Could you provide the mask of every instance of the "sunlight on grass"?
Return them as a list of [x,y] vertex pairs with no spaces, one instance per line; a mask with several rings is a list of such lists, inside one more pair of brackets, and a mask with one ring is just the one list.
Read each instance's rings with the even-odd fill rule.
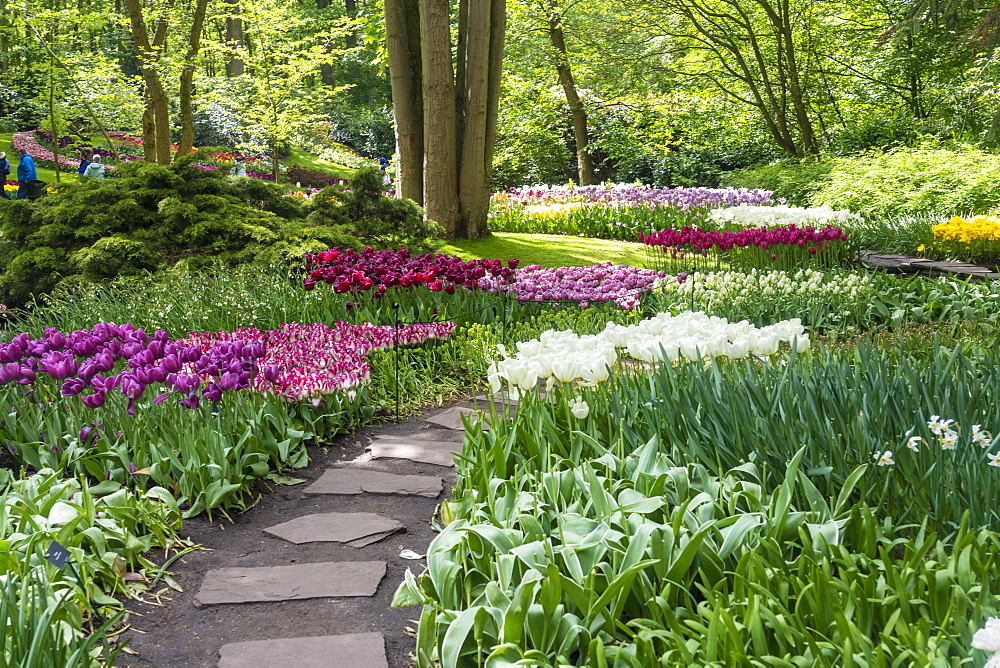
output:
[[291,151],[291,156],[287,161],[287,166],[297,165],[305,168],[323,171],[328,173],[337,178],[350,179],[355,174],[357,170],[328,161],[310,154],[299,148],[293,148]]
[[646,248],[643,244],[569,236],[516,233],[495,233],[490,238],[481,240],[455,240],[442,247],[441,252],[459,256],[466,260],[485,258],[496,258],[500,259],[517,258],[521,260],[521,265],[538,264],[544,267],[583,266],[608,262],[646,268],[648,264]]

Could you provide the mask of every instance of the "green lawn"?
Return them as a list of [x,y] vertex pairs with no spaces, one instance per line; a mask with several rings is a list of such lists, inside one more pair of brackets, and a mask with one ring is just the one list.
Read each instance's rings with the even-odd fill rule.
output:
[[481,240],[455,240],[444,246],[440,252],[459,256],[466,260],[485,258],[498,259],[518,258],[522,266],[536,264],[546,267],[581,266],[610,262],[640,267],[648,266],[646,247],[642,244],[571,236],[547,235],[516,233],[495,233],[490,238]]
[[337,178],[346,179],[350,179],[355,174],[357,170],[336,164],[312,155],[299,148],[293,148],[291,151],[291,156],[287,161],[287,166],[296,165],[310,169],[319,170],[330,174]]

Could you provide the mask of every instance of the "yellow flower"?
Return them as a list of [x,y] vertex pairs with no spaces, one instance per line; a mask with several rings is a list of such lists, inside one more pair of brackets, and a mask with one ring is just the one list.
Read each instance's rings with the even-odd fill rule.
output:
[[936,239],[968,244],[974,241],[1000,241],[1000,216],[975,216],[969,221],[957,216],[952,218],[948,223],[932,226],[932,231]]
[[920,252],[925,250],[925,246],[926,245],[922,244],[921,245],[917,247],[917,251]]

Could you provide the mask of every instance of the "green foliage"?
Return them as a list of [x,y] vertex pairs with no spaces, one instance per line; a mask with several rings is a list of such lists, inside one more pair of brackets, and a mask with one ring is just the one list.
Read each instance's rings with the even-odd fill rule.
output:
[[834,208],[845,208],[868,217],[902,216],[922,213],[942,215],[984,213],[1000,206],[1000,191],[996,186],[1000,178],[1000,158],[969,146],[947,148],[931,144],[926,144],[913,148],[900,148],[885,152],[875,152],[833,159],[829,175],[810,199],[811,205],[828,205]]
[[530,81],[508,74],[504,78],[496,144],[493,163],[492,184],[494,191],[526,185],[555,184],[573,180],[570,143],[572,135],[564,99],[551,91]]
[[[121,608],[121,603],[110,595],[132,596],[148,588],[150,582],[163,576],[165,572],[142,554],[155,547],[167,549],[182,547],[186,544],[177,537],[182,518],[177,502],[162,487],[135,494],[110,481],[91,486],[72,478],[65,479],[52,469],[44,469],[27,478],[4,483],[0,498],[0,538],[5,548],[0,555],[0,566],[6,574],[0,588],[0,638],[3,642],[0,665],[32,667],[112,665],[118,650],[111,651],[104,636],[121,617],[120,613],[108,621],[91,622],[94,632],[88,636],[82,629],[88,613],[107,614]],[[68,549],[72,566],[58,569],[42,558],[54,540]],[[98,654],[102,651],[107,655],[98,662]],[[133,573],[130,582],[125,580],[126,573]]]
[[138,161],[118,167],[106,182],[91,182],[35,201],[0,202],[0,267],[0,302],[23,306],[33,294],[46,293],[71,276],[94,282],[163,268],[182,261],[190,267],[217,261],[229,266],[256,261],[279,261],[338,245],[356,245],[359,240],[339,229],[305,224],[303,206],[297,199],[284,196],[283,188],[257,179],[230,179],[226,173],[193,167],[199,153],[166,167]]
[[424,219],[422,209],[411,200],[387,197],[382,188],[383,173],[374,168],[366,168],[358,171],[351,180],[347,190],[339,187],[329,187],[314,196],[307,220],[312,225],[337,229],[356,237],[365,245],[381,249],[393,249],[406,246],[415,253],[433,251],[440,247],[444,230],[434,222]]
[[[955,664],[972,658],[971,634],[998,610],[994,588],[1000,565],[993,555],[1000,545],[988,527],[996,521],[995,510],[983,502],[997,492],[1000,476],[987,465],[985,451],[965,438],[957,450],[943,449],[924,425],[931,412],[955,418],[959,425],[998,424],[994,395],[995,357],[940,350],[923,362],[870,352],[859,345],[843,357],[794,358],[781,368],[755,362],[660,366],[650,374],[621,372],[595,390],[558,386],[546,399],[521,395],[513,422],[494,419],[488,432],[472,426],[463,450],[454,497],[441,511],[447,528],[429,546],[425,572],[407,576],[394,601],[399,605],[424,605],[417,637],[417,665],[475,666],[482,662],[528,661],[539,666],[762,665],[840,666],[851,657],[863,657],[867,666]],[[873,466],[871,452],[894,449],[896,465]],[[569,409],[579,395],[589,403],[589,415],[577,419]],[[927,439],[912,453],[903,445],[912,433]]]
[[774,199],[784,198],[788,205],[805,207],[810,205],[813,196],[829,176],[833,166],[830,161],[822,162],[781,162],[768,165],[731,171],[724,174],[721,179],[722,186],[741,188],[758,188],[772,191]]

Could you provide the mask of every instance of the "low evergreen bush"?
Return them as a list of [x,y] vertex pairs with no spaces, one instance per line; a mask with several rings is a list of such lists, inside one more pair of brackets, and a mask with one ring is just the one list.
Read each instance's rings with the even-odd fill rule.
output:
[[969,146],[943,147],[929,142],[916,147],[895,149],[887,152],[875,152],[833,159],[830,175],[811,198],[811,205],[827,205],[838,209],[847,208],[866,217],[911,215],[923,213],[941,215],[986,213],[1000,206],[1000,157]]
[[415,253],[433,251],[440,247],[444,231],[437,223],[423,219],[423,209],[411,200],[387,197],[382,189],[383,173],[374,168],[366,168],[358,171],[346,189],[341,186],[330,186],[314,196],[307,219],[310,224],[323,228],[335,228],[361,239],[364,245],[380,249],[391,249],[405,246]]
[[215,262],[233,265],[255,261],[277,262],[338,245],[357,245],[361,242],[343,229],[307,223],[305,206],[299,200],[285,196],[283,187],[255,179],[234,179],[224,172],[200,169],[192,163],[204,157],[199,152],[165,167],[140,161],[119,166],[105,182],[89,181],[80,187],[32,201],[0,201],[0,302],[12,307],[25,305],[33,295],[48,292],[62,281],[98,281],[164,268],[181,262],[193,267]]

